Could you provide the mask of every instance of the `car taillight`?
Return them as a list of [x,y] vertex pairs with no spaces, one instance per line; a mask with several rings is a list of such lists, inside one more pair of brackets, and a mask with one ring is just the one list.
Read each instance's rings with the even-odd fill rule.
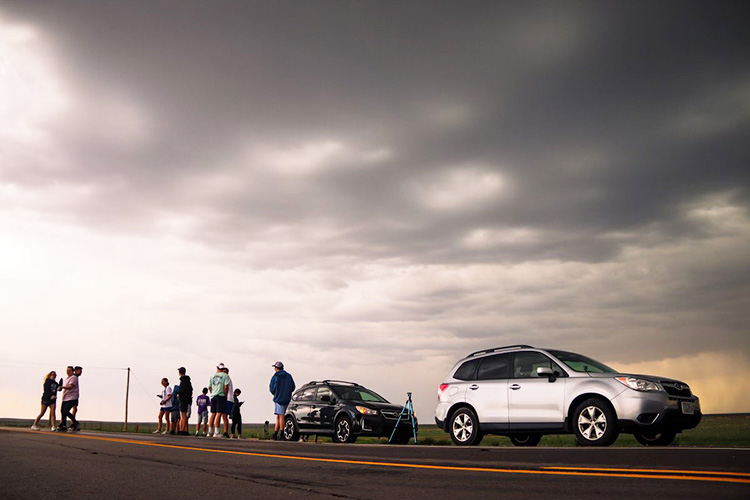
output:
[[440,384],[440,385],[438,389],[438,399],[439,401],[442,394],[449,386],[449,384],[444,384]]

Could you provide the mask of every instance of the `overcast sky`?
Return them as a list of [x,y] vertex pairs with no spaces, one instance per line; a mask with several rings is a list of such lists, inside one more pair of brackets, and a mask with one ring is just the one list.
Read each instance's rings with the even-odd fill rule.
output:
[[0,326],[4,347],[0,367],[3,416],[35,417],[44,374],[73,363],[87,366],[82,383],[81,418],[117,420],[124,414],[125,372],[116,368],[132,367],[130,420],[155,420],[160,377],[176,378],[176,368],[184,364],[200,389],[220,362],[228,364],[235,387],[243,388],[245,422],[273,417],[268,385],[273,361],[283,360],[299,384],[324,377],[358,381],[400,404],[412,390],[420,419],[431,424],[438,385],[456,360],[476,349],[518,343],[575,350],[619,368],[680,378],[692,385],[707,412],[750,411],[744,380],[750,375],[750,9],[746,1],[438,2],[283,1],[247,2],[5,1],[0,2]]

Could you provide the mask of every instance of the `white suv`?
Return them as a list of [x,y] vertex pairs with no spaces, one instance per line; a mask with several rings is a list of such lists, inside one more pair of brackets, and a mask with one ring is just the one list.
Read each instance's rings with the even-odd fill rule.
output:
[[607,446],[615,442],[620,432],[632,433],[643,445],[669,445],[679,432],[696,427],[701,419],[699,399],[692,394],[687,384],[676,380],[651,376],[623,374],[601,363],[582,355],[564,351],[535,348],[526,344],[494,348],[475,352],[458,362],[438,389],[438,405],[435,411],[435,419],[438,426],[450,434],[456,445],[478,445],[484,434],[507,435],[516,446],[535,446],[545,434],[574,433],[579,443],[585,446]]

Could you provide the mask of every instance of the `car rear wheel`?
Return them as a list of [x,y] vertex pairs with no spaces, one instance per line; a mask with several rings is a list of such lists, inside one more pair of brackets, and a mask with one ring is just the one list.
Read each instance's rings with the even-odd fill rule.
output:
[[336,420],[334,428],[333,441],[339,443],[352,443],[356,441],[356,437],[352,431],[352,425],[351,420],[347,417],[341,417]]
[[574,433],[580,445],[585,446],[609,446],[617,439],[619,432],[616,414],[610,405],[605,400],[597,398],[592,398],[584,401],[579,404],[574,411],[572,421]]
[[660,432],[638,431],[634,432],[634,436],[638,442],[645,446],[666,446],[672,443],[677,435],[676,431],[668,430],[663,430]]
[[483,437],[479,428],[479,422],[474,412],[468,408],[461,408],[453,414],[450,420],[450,434],[453,441],[456,445],[465,446],[478,445],[481,441]]
[[300,433],[292,416],[286,416],[285,419],[283,432],[283,436],[286,441],[298,441],[300,437]]
[[513,445],[517,446],[526,447],[532,447],[538,445],[542,437],[542,434],[515,434],[509,436],[511,441]]

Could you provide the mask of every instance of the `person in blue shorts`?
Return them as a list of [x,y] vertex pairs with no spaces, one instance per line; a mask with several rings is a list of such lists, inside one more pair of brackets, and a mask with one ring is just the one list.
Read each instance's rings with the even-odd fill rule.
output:
[[280,360],[272,365],[275,371],[270,383],[270,391],[273,395],[274,407],[274,412],[276,419],[275,429],[272,437],[273,441],[282,439],[279,433],[283,430],[284,422],[284,416],[292,394],[296,387],[292,376],[284,370],[284,365]]

